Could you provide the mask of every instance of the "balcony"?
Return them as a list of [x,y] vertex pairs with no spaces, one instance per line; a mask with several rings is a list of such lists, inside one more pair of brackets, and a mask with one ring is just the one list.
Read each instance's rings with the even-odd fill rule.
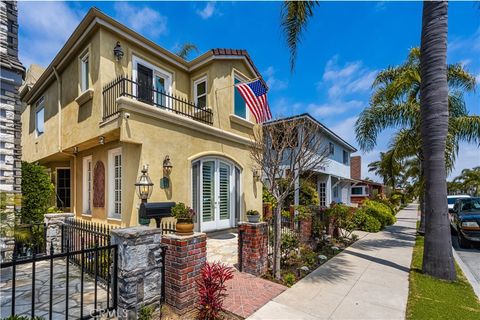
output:
[[213,114],[212,110],[206,107],[202,108],[189,101],[163,91],[160,91],[153,87],[145,84],[138,83],[126,77],[122,76],[105,85],[102,91],[103,99],[103,119],[104,121],[118,114],[119,111],[116,99],[120,97],[127,97],[150,105],[153,107],[158,108],[184,116],[209,125],[213,125]]

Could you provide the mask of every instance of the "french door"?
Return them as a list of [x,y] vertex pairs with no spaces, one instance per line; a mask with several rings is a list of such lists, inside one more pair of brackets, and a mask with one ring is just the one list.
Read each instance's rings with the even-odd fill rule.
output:
[[172,104],[170,96],[172,89],[172,74],[138,58],[134,57],[133,62],[134,67],[132,72],[134,80],[136,79],[137,83],[133,91],[133,95],[137,95],[138,100],[146,103],[155,105],[158,107],[170,109]]
[[194,202],[197,201],[196,208],[198,215],[197,223],[198,223],[197,229],[201,231],[208,231],[233,227],[235,220],[235,215],[237,208],[235,197],[237,188],[235,188],[236,181],[234,175],[235,171],[235,167],[228,162],[220,159],[211,158],[202,160],[197,163],[192,172],[199,175],[193,179],[194,187],[194,194],[197,185],[199,188],[198,197],[194,197]]

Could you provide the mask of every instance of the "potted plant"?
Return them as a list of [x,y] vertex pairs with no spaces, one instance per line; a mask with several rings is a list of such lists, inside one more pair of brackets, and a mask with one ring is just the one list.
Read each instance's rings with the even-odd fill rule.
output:
[[247,216],[248,222],[253,223],[258,223],[260,218],[260,213],[256,210],[248,210],[246,214]]
[[175,205],[172,209],[172,216],[177,219],[176,228],[176,233],[179,235],[192,235],[194,226],[193,221],[195,215],[195,211],[191,208],[180,202]]

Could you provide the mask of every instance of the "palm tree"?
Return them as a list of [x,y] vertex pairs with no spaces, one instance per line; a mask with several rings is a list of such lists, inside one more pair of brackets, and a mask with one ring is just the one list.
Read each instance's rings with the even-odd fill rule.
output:
[[463,169],[460,176],[454,178],[453,181],[448,184],[448,188],[449,192],[458,192],[471,195],[476,196],[480,195],[480,167],[475,167],[471,169]]
[[449,125],[449,101],[446,57],[447,53],[448,15],[448,2],[424,1],[423,6],[420,57],[421,72],[420,103],[420,122],[424,163],[423,170],[425,178],[425,232],[423,262],[422,268],[425,273],[441,279],[450,280],[456,280],[456,272],[453,259],[447,201],[446,197],[447,193],[445,159],[445,154]]
[[176,56],[177,55],[183,59],[186,60],[189,54],[194,51],[198,53],[199,51],[196,45],[192,43],[186,42],[188,43],[184,43],[176,52]]
[[[425,178],[425,211],[429,216],[426,220],[426,230],[423,271],[435,277],[453,280],[456,276],[453,262],[447,216],[445,154],[447,143],[447,137],[452,142],[451,147],[458,146],[458,141],[451,134],[457,132],[456,136],[468,140],[473,140],[471,133],[478,134],[478,130],[469,130],[465,133],[461,124],[463,120],[457,119],[455,129],[448,130],[453,122],[449,122],[449,102],[448,89],[449,83],[446,74],[456,71],[447,69],[446,58],[446,48],[448,8],[448,2],[424,1],[423,7],[421,41],[419,57],[421,67],[419,74],[423,80],[418,87],[406,92],[413,93],[412,98],[420,95],[420,121],[416,122],[417,127],[411,127],[417,133],[420,129],[422,170]],[[305,1],[293,2],[284,1],[282,13],[282,24],[291,56],[290,63],[292,72],[295,66],[298,44],[309,20],[312,16],[318,1]],[[419,112],[412,101],[404,104],[404,108],[396,108],[396,103],[390,105],[391,114],[396,114],[393,123],[401,125],[408,124],[412,116],[411,112]],[[384,119],[380,118],[382,124]]]

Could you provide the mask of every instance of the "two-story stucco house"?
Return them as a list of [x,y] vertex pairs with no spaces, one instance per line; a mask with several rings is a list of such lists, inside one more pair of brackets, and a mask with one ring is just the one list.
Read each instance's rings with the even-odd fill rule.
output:
[[[303,114],[276,120],[270,124],[281,121],[295,121],[299,119],[306,121],[310,121],[318,127],[319,137],[322,146],[326,151],[326,159],[323,165],[316,169],[313,177],[317,183],[317,191],[319,195],[319,204],[323,207],[328,206],[333,202],[351,205],[351,185],[354,180],[351,179],[350,160],[350,155],[358,150],[331,130],[307,113]],[[298,206],[299,200],[299,194],[298,189],[295,191],[294,204]]]
[[[183,202],[197,210],[196,230],[207,231],[233,227],[249,209],[261,210],[262,204],[261,182],[254,179],[249,150],[255,123],[244,102],[234,87],[235,83],[261,77],[246,50],[213,49],[190,61],[186,61],[123,25],[96,9],[91,9],[32,88],[23,93],[22,134],[23,160],[40,163],[50,169],[55,186],[57,206],[75,213],[77,217],[98,222],[128,226],[137,225],[139,200],[135,192],[135,183],[144,165],[149,165],[148,173],[154,184],[150,201],[157,202],[166,201]],[[166,171],[164,164],[169,161],[172,167]]]

